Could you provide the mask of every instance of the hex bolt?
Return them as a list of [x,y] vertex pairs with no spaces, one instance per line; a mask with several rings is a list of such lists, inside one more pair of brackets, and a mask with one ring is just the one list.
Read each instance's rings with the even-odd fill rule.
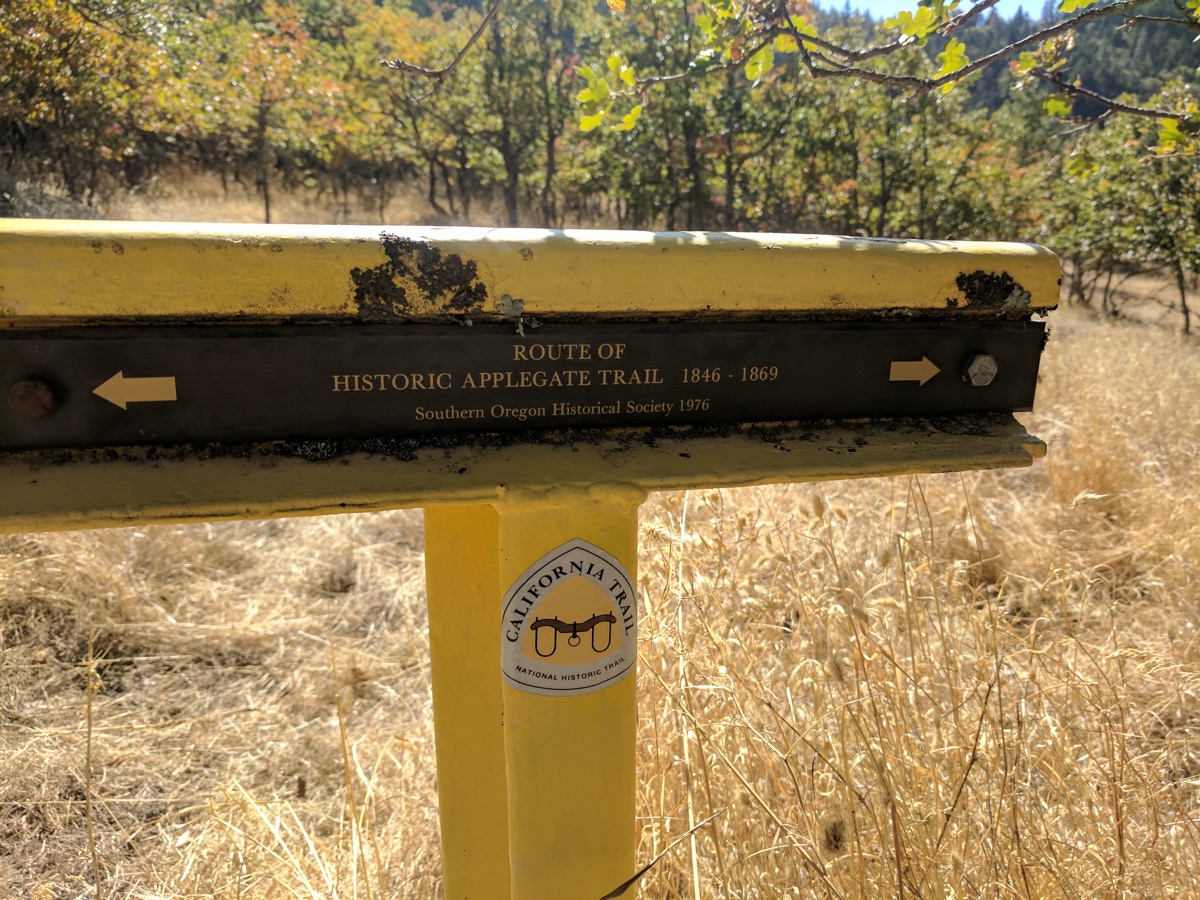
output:
[[59,402],[53,389],[43,381],[35,379],[29,379],[15,382],[7,391],[7,403],[10,410],[20,417],[37,420],[43,418],[53,413],[58,408]]
[[972,355],[967,361],[964,370],[964,380],[968,381],[973,387],[984,387],[990,385],[998,373],[998,365],[994,356],[980,353]]

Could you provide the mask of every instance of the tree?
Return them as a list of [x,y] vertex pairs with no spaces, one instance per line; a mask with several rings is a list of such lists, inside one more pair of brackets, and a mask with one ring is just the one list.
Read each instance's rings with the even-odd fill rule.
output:
[[[1073,149],[1050,174],[1053,185],[1046,195],[1046,235],[1072,263],[1069,297],[1090,306],[1098,291],[1103,311],[1112,314],[1120,312],[1115,290],[1124,274],[1148,263],[1159,266],[1174,283],[1182,332],[1191,333],[1194,315],[1189,303],[1188,282],[1200,268],[1200,159],[1193,155],[1156,152],[1158,136],[1155,127],[1141,118],[1115,120]],[[1157,102],[1185,105],[1195,102],[1190,87],[1177,83],[1153,98]]]
[[262,198],[264,222],[270,223],[272,214],[272,184],[278,164],[289,152],[304,151],[305,137],[312,133],[311,122],[322,115],[337,87],[321,74],[313,62],[311,39],[295,5],[266,0],[249,18],[225,14],[219,2],[208,13],[193,85],[205,95],[203,130],[221,142],[237,163],[246,162],[255,170],[255,182]]
[[183,131],[188,116],[187,91],[182,91],[167,48],[144,7],[114,2],[94,11],[85,3],[74,4],[61,0],[10,0],[0,5],[0,167],[12,175],[43,179],[61,186],[70,196],[90,202],[114,184],[138,185],[166,163],[169,144]]
[[[882,85],[915,95],[949,90],[977,73],[1006,62],[1017,77],[1045,82],[1055,92],[1046,102],[1046,112],[1064,119],[1072,118],[1075,101],[1086,101],[1102,110],[1100,114],[1074,117],[1082,124],[1094,124],[1114,113],[1144,117],[1160,123],[1160,145],[1176,152],[1196,152],[1200,144],[1200,109],[1156,106],[1146,98],[1109,96],[1068,73],[1077,30],[1104,19],[1118,21],[1128,28],[1169,28],[1200,36],[1200,0],[1169,0],[1171,13],[1158,15],[1162,0],[1059,0],[1060,17],[1032,24],[1029,32],[972,60],[958,35],[994,7],[999,0],[920,0],[913,10],[901,12],[861,39],[846,40],[822,28],[806,0],[700,0],[693,21],[699,30],[699,41],[686,36],[687,63],[674,73],[645,75],[634,67],[580,67],[588,82],[582,97],[582,121],[588,129],[607,121],[620,130],[630,127],[630,118],[641,112],[649,90],[683,79],[701,77],[743,66],[752,79],[771,69],[781,56],[795,60],[813,80],[845,79]],[[940,47],[933,72],[912,73],[898,70],[893,61],[911,49],[931,46]],[[406,71],[423,71],[399,58],[386,64]],[[504,0],[494,0],[484,21],[493,22]],[[451,65],[451,69],[482,32],[482,26]],[[449,70],[424,71],[433,78],[445,78]],[[613,9],[624,11],[625,0],[608,0]]]

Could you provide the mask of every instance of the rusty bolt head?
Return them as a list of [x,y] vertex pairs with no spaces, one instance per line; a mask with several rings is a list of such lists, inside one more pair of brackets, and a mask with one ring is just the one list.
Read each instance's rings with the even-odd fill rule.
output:
[[7,392],[7,405],[16,415],[30,419],[41,419],[53,413],[58,407],[58,400],[52,388],[44,382],[36,379],[15,382]]
[[969,358],[964,369],[964,378],[973,386],[982,387],[990,385],[998,373],[998,365],[994,356],[987,354],[976,354]]

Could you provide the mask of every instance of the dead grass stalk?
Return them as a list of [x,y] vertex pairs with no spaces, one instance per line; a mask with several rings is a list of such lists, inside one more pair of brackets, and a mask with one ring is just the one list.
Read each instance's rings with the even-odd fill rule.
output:
[[[1200,527],[1200,350],[1151,331],[1058,317],[1031,431],[1050,439],[1049,459],[1029,470],[654,495],[642,513],[639,735],[641,858],[656,859],[639,886],[643,898],[1184,897],[1200,895]],[[0,538],[0,881],[13,897],[425,898],[439,895],[440,876],[419,513],[371,515]]]

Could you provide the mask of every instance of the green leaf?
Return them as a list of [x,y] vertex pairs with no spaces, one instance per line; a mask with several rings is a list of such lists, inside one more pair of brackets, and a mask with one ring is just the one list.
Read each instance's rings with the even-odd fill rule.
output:
[[1095,4],[1099,0],[1061,0],[1058,7],[1059,11],[1067,13],[1078,11]]
[[770,71],[774,64],[774,50],[768,45],[763,47],[748,60],[745,67],[745,74],[748,80],[757,81]]
[[1037,57],[1031,52],[1025,51],[1020,54],[1016,63],[1016,69],[1018,74],[1026,74],[1036,68],[1038,64]]
[[580,118],[580,127],[582,132],[590,132],[600,125],[607,113],[603,111],[595,115],[585,115]]
[[1099,164],[1089,151],[1086,145],[1080,145],[1067,157],[1066,172],[1073,177],[1085,179],[1090,175],[1099,170]]
[[941,65],[940,69],[935,74],[934,78],[940,78],[954,73],[967,66],[969,61],[965,51],[965,45],[956,39],[950,39],[944,51],[938,54],[937,58]]
[[590,87],[582,90],[576,95],[576,101],[582,104],[594,103],[597,99],[592,89]]
[[1175,119],[1163,119],[1158,130],[1156,151],[1161,154],[1173,153],[1178,148],[1186,145],[1188,141],[1188,136],[1180,127],[1179,121]]
[[1043,108],[1046,114],[1054,117],[1063,118],[1071,116],[1073,101],[1068,95],[1059,93],[1051,96],[1046,99],[1043,104]]

